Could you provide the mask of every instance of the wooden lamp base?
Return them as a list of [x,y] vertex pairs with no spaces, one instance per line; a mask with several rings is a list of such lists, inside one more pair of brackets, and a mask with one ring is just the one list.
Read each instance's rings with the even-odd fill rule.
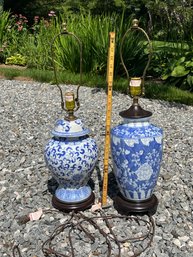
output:
[[114,206],[115,208],[119,213],[129,215],[127,214],[145,215],[145,214],[149,215],[153,215],[156,213],[158,204],[158,200],[156,196],[153,194],[149,199],[141,201],[133,201],[129,200],[124,197],[119,193],[114,199]]
[[90,196],[85,200],[80,202],[73,202],[71,203],[67,202],[63,202],[59,200],[56,196],[53,196],[52,201],[52,203],[53,207],[61,211],[65,212],[69,212],[73,211],[77,212],[78,211],[82,211],[89,208],[93,205],[95,198],[93,191]]

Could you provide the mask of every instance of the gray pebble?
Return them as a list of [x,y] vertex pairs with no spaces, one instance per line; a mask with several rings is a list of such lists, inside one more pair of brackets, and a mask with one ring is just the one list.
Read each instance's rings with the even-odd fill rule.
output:
[[[71,215],[55,212],[45,213],[39,221],[32,221],[22,225],[18,224],[17,217],[36,211],[39,207],[45,210],[52,209],[51,202],[52,196],[47,189],[48,180],[52,179],[45,164],[43,155],[45,144],[51,136],[50,132],[56,120],[64,116],[60,108],[60,98],[57,86],[42,83],[1,80],[0,87],[0,117],[1,121],[0,132],[0,170],[1,174],[0,189],[1,202],[0,211],[0,256],[11,256],[13,244],[19,243],[22,255],[28,257],[33,256],[44,257],[41,248],[42,243],[48,239],[57,226],[65,223]],[[164,130],[164,148],[162,166],[155,192],[159,200],[158,212],[154,215],[155,223],[155,237],[151,247],[141,254],[142,257],[193,257],[193,235],[192,216],[193,196],[192,191],[193,181],[192,177],[193,167],[193,107],[156,100],[149,100],[144,98],[140,100],[141,107],[153,111],[152,122]],[[99,146],[99,160],[97,168],[93,173],[92,178],[95,184],[95,194],[97,199],[101,194],[104,149],[106,109],[106,90],[82,87],[79,94],[81,107],[76,114],[82,119],[86,127],[91,128],[92,136],[96,139]],[[96,256],[105,257],[107,253],[106,239],[90,225],[86,227],[95,238],[95,242],[91,242],[82,231],[78,236],[73,234],[74,245],[77,256]],[[112,229],[120,239],[142,235],[147,230],[144,224],[139,225],[133,221],[126,222],[121,219],[111,221]],[[131,105],[131,99],[127,96],[117,92],[113,94],[112,105],[112,127],[118,125],[122,120],[118,113]],[[113,205],[112,197],[117,194],[118,190],[112,171],[112,161],[110,158],[109,175],[110,184],[108,202],[112,207],[103,211],[107,214],[118,214]],[[148,241],[138,241],[133,249],[132,242],[126,241],[122,248],[122,256],[132,256],[134,250],[143,250]],[[70,250],[66,232],[54,239],[63,254],[69,254]],[[112,241],[112,257],[118,255],[118,246]],[[77,86],[69,85],[63,85],[64,92],[68,89],[76,90]],[[105,232],[109,233],[103,221],[97,221],[98,225],[104,228]],[[84,215],[92,215],[88,209]]]

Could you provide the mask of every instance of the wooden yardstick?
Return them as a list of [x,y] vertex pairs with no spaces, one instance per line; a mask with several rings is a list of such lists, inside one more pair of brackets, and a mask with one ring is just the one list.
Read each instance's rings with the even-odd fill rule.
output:
[[102,206],[105,206],[107,203],[108,180],[108,169],[109,161],[110,141],[110,134],[111,122],[112,102],[113,79],[114,71],[114,66],[115,46],[115,32],[110,32],[109,35],[109,46],[108,51],[107,70],[107,84],[108,88],[107,93],[107,98],[106,117],[106,130],[105,139],[104,158],[104,162],[103,179],[103,183],[102,202]]

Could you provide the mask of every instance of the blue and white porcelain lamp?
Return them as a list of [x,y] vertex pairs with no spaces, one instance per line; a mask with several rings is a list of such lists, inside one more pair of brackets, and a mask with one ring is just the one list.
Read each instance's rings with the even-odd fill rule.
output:
[[[115,208],[124,213],[146,213],[153,214],[156,212],[158,204],[158,199],[153,193],[155,187],[159,176],[161,160],[162,158],[162,147],[163,133],[162,129],[150,123],[150,120],[152,113],[143,109],[138,102],[138,98],[143,94],[144,88],[144,80],[145,72],[142,78],[139,77],[135,78],[129,78],[129,91],[130,95],[133,99],[133,103],[129,109],[121,112],[120,115],[123,119],[123,123],[111,129],[111,152],[112,156],[114,173],[120,192],[115,198],[114,201]],[[135,19],[134,25],[134,29],[138,29],[138,24]]]
[[[63,25],[63,31],[54,37],[51,44],[52,55],[52,59],[56,84],[60,92],[61,102],[61,106],[64,111],[66,111],[67,115],[64,119],[57,120],[54,128],[52,131],[52,137],[46,145],[44,155],[46,163],[53,177],[57,181],[58,186],[53,196],[52,201],[53,206],[58,209],[65,212],[83,210],[89,208],[94,202],[95,197],[88,183],[89,179],[90,179],[96,163],[98,159],[98,150],[97,145],[94,139],[89,137],[89,129],[85,128],[81,120],[74,115],[74,112],[78,110],[80,106],[79,99],[79,89],[82,83],[82,42],[75,34],[67,31],[65,22]],[[54,60],[54,43],[56,39],[62,35],[65,36],[70,36],[75,38],[80,48],[80,82],[76,92],[76,98],[73,92],[66,92],[64,96],[61,88],[58,82],[56,70],[56,63]]]
[[[163,133],[162,129],[150,123],[151,113],[143,111],[139,108],[134,103],[130,110],[121,112],[120,115],[124,118],[123,123],[115,127],[111,131],[111,150],[115,177],[121,193],[115,199],[115,206],[124,212],[135,213],[147,212],[153,214],[157,210],[158,201],[156,197],[153,193],[159,175],[161,159],[162,159],[162,143]],[[130,114],[135,107],[137,112],[141,110],[144,116],[137,117]],[[131,116],[127,116],[128,112]]]
[[[93,203],[95,198],[90,186],[87,184],[91,176],[98,158],[98,150],[97,145],[94,139],[89,137],[89,129],[85,128],[81,120],[75,117],[71,111],[70,115],[64,119],[57,120],[54,128],[52,132],[52,138],[48,142],[45,148],[45,154],[44,154],[46,163],[53,177],[59,184],[52,199],[52,203],[54,207],[62,211],[73,211],[83,210],[90,207]],[[72,102],[68,101],[66,102],[66,106],[73,109],[74,105],[72,96]],[[69,101],[69,92],[67,95]]]

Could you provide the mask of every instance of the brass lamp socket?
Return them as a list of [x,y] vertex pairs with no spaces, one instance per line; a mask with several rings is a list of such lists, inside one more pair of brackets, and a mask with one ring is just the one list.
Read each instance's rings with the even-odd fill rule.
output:
[[133,98],[133,102],[129,109],[127,110],[125,110],[119,113],[121,117],[129,119],[139,119],[149,117],[153,114],[152,113],[143,109],[139,104],[138,102],[139,98],[142,94],[142,79],[139,77],[134,77],[130,79],[129,86],[129,93],[132,98]]
[[70,120],[71,121],[76,119],[75,115],[74,117],[75,101],[75,97],[73,92],[66,92],[64,96],[65,100],[65,104],[66,110],[68,114],[68,116],[64,118],[67,120]]
[[129,86],[129,93],[131,97],[141,96],[142,94],[142,88],[141,83],[142,85],[142,79],[139,77],[133,77],[130,79]]
[[68,112],[69,111],[73,111],[75,108],[75,100],[74,93],[72,92],[66,92],[65,95],[65,106]]

